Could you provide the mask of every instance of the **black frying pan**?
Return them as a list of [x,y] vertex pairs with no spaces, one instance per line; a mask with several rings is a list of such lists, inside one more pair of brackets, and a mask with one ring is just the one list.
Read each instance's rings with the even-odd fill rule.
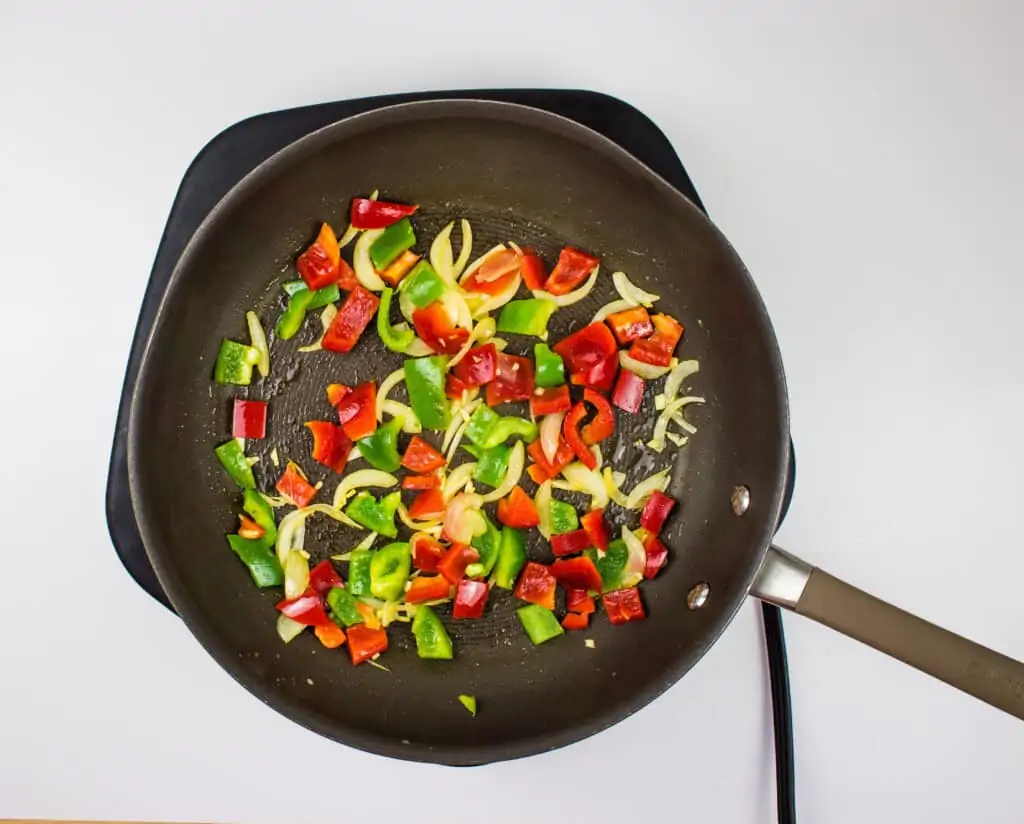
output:
[[[619,147],[583,126],[548,113],[500,102],[438,101],[397,105],[339,122],[297,141],[256,168],[225,197],[199,228],[176,267],[143,358],[130,419],[129,466],[133,503],[149,557],[177,612],[213,656],[248,689],[281,713],[342,743],[395,757],[452,764],[475,764],[533,754],[577,741],[626,717],[662,693],[693,666],[725,628],[749,592],[809,615],[1024,718],[1024,666],[897,610],[770,546],[787,470],[789,429],[785,383],[777,344],[761,299],[740,259],[709,220],[677,191]],[[232,390],[211,383],[212,364],[222,337],[245,340],[244,311],[255,307],[269,329],[280,310],[280,281],[295,278],[294,260],[323,219],[343,228],[350,196],[375,189],[421,206],[415,226],[427,242],[446,221],[463,216],[473,221],[476,251],[509,238],[536,248],[550,261],[566,243],[600,254],[605,274],[620,268],[663,298],[658,307],[682,320],[687,330],[680,354],[702,363],[691,387],[708,401],[688,414],[700,430],[678,454],[670,492],[683,503],[666,536],[673,555],[665,573],[643,587],[649,619],[613,629],[601,615],[588,631],[533,648],[518,625],[510,593],[496,592],[483,621],[447,622],[458,652],[454,662],[420,661],[405,627],[392,630],[387,673],[365,665],[353,669],[342,652],[327,652],[307,633],[285,647],[275,633],[277,593],[257,590],[222,538],[234,526],[240,498],[211,452],[227,435]],[[382,377],[402,363],[369,333],[351,356],[295,351],[320,331],[312,318],[303,338],[273,344],[271,377],[248,388],[249,396],[270,399],[270,437],[258,447],[257,480],[270,491],[277,474],[266,454],[274,446],[332,489],[337,480],[311,461],[303,420],[332,418],[323,386]],[[626,487],[665,462],[631,445],[650,436],[653,403],[649,396],[640,416],[620,416],[618,468],[630,470]],[[586,301],[556,313],[551,326],[554,340],[583,324],[613,295],[607,276]],[[317,560],[355,545],[360,536],[332,523],[311,523],[306,542]],[[476,694],[481,712],[474,719],[455,700],[459,693]],[[547,560],[545,546],[530,546],[531,556]]]

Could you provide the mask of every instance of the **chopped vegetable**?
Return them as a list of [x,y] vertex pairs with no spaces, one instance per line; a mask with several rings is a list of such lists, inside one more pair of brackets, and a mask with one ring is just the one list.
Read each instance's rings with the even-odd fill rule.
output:
[[532,291],[542,289],[546,277],[545,268],[543,262],[539,256],[526,248],[521,255],[519,269],[523,282],[527,289]]
[[490,449],[504,443],[510,438],[518,437],[529,444],[538,438],[538,428],[533,422],[517,417],[506,416],[500,418],[488,432],[481,445],[483,449]]
[[602,579],[598,569],[591,558],[586,556],[557,559],[552,565],[550,571],[559,584],[569,589],[600,592],[602,587]]
[[288,340],[295,336],[302,327],[308,310],[314,299],[315,292],[307,289],[292,295],[289,299],[285,310],[279,318],[275,327],[275,333],[280,340]]
[[248,311],[245,315],[250,336],[252,348],[258,352],[258,358],[255,365],[261,376],[268,377],[270,370],[270,359],[269,348],[264,330],[257,314],[253,311]]
[[550,349],[548,345],[544,343],[534,345],[534,356],[536,364],[535,383],[537,387],[552,387],[561,385],[565,383],[565,372],[562,357]]
[[573,451],[563,437],[559,436],[558,443],[554,458],[550,460],[545,455],[540,441],[533,442],[528,448],[528,453],[535,463],[531,470],[538,470],[530,473],[533,480],[539,484],[546,480],[556,477],[562,470],[572,462],[574,455]]
[[438,487],[421,491],[413,501],[409,509],[409,516],[415,520],[431,520],[443,518],[446,508],[442,491]]
[[346,640],[346,636],[343,630],[335,623],[314,627],[314,633],[318,639],[325,648],[334,649],[344,644]]
[[326,350],[345,353],[351,351],[377,311],[380,301],[376,296],[358,284],[349,294],[323,338],[322,346]]
[[359,624],[364,623],[364,618],[358,608],[358,602],[351,592],[339,586],[328,591],[326,598],[331,616],[335,623],[346,628]]
[[561,626],[566,630],[572,631],[586,629],[589,625],[589,615],[570,612],[562,619]]
[[480,557],[478,561],[471,564],[466,568],[466,576],[470,578],[483,578],[490,574],[495,565],[499,555],[502,537],[501,532],[490,520],[485,513],[480,513],[487,527],[483,533],[473,537],[471,544],[472,548],[476,549]]
[[567,588],[566,593],[566,608],[568,611],[582,614],[590,614],[596,611],[596,607],[594,598],[590,596],[586,589]]
[[618,408],[631,414],[635,414],[641,409],[645,387],[645,381],[634,373],[625,368],[619,372],[612,397],[612,403]]
[[454,374],[467,388],[481,386],[495,379],[497,368],[497,351],[493,343],[488,343],[468,350],[463,358],[453,366]]
[[[321,289],[315,290],[311,301],[306,308],[310,311],[338,302],[341,297],[341,290],[338,284],[332,284]],[[308,289],[304,281],[290,281],[282,284],[282,288],[289,297]]]
[[563,295],[575,289],[595,268],[599,263],[598,259],[586,253],[571,247],[565,247],[561,252],[555,267],[544,284],[544,290],[553,295]]
[[408,218],[403,218],[388,226],[374,240],[370,246],[369,253],[371,261],[375,269],[379,271],[384,269],[404,252],[412,247],[416,241],[415,234]]
[[348,591],[354,596],[370,596],[371,575],[370,571],[374,552],[367,549],[357,549],[352,552],[349,559],[348,580]]
[[570,335],[551,348],[564,360],[568,367],[574,382],[583,382],[595,367],[599,369],[605,368],[605,363],[609,358],[618,354],[616,342],[611,332],[604,323],[592,323]]
[[357,665],[366,661],[387,650],[388,640],[386,631],[380,628],[372,629],[363,624],[351,627],[347,634],[347,644],[353,665]]
[[579,429],[580,425],[588,413],[583,402],[577,402],[566,415],[563,424],[563,436],[573,453],[587,468],[592,470],[596,468],[596,458],[590,451]]
[[535,337],[546,338],[548,321],[557,307],[553,301],[537,298],[524,300],[514,300],[508,303],[503,307],[497,323],[497,332],[526,335]]
[[485,608],[490,589],[486,582],[465,578],[458,583],[453,611],[453,619],[473,619],[481,617]]
[[362,469],[350,474],[344,478],[335,491],[333,506],[337,508],[343,507],[356,489],[366,487],[389,488],[398,484],[398,479],[389,473],[374,469]]
[[408,274],[420,259],[420,256],[411,251],[407,250],[401,254],[379,274],[382,280],[394,287],[396,287]]
[[509,590],[513,589],[520,572],[526,561],[525,544],[525,537],[522,532],[507,525],[501,532],[501,543],[497,560],[493,572],[493,579],[495,586]]
[[399,469],[402,463],[402,459],[398,451],[398,435],[401,430],[403,422],[402,418],[394,418],[357,442],[360,454],[372,466],[385,472],[393,472]]
[[410,604],[419,604],[447,599],[451,596],[451,584],[443,575],[434,575],[432,576],[421,576],[414,578],[405,594],[405,601]]
[[267,407],[267,402],[263,401],[247,400],[236,398],[233,405],[232,434],[234,438],[248,438],[261,439],[266,437]]
[[555,603],[556,580],[547,566],[529,560],[525,565],[517,583],[514,593],[516,598],[534,603],[549,609],[554,609]]
[[623,272],[619,271],[612,274],[613,283],[616,289],[625,302],[631,305],[637,306],[637,305],[649,308],[661,298],[657,295],[640,289],[630,282],[628,278]]
[[240,486],[247,489],[254,489],[256,485],[251,465],[249,464],[242,447],[237,440],[232,439],[215,448],[214,453],[231,478]]
[[577,529],[569,532],[553,533],[551,537],[551,546],[554,556],[565,556],[581,552],[591,547],[592,543],[588,533],[583,529]]
[[648,535],[644,541],[645,557],[645,564],[643,572],[643,577],[649,579],[655,578],[660,571],[665,565],[668,559],[668,548],[654,535]]
[[412,321],[418,336],[435,352],[452,355],[458,353],[469,338],[470,333],[469,329],[455,324],[443,302],[435,302],[424,308],[413,312]]
[[507,497],[500,499],[497,509],[497,516],[499,521],[506,526],[518,528],[529,528],[539,525],[539,515],[533,501],[519,486],[515,486]]
[[520,608],[515,611],[533,645],[540,645],[565,633],[551,609],[535,604],[531,604]]
[[444,379],[447,366],[447,358],[443,356],[433,356],[406,360],[404,364],[406,383],[412,407],[423,426],[432,429],[443,430],[448,426],[450,419],[450,407],[444,392]]
[[628,356],[637,361],[658,366],[670,366],[674,351],[684,332],[683,327],[673,318],[665,314],[656,314],[650,318],[655,330],[654,334],[649,338],[635,341],[630,348]]
[[530,413],[535,418],[567,411],[571,408],[572,404],[568,386],[563,385],[546,388],[536,388],[530,399]]
[[399,287],[402,294],[417,308],[422,309],[439,300],[448,288],[444,281],[439,277],[433,266],[422,258],[402,281]]
[[386,496],[379,502],[368,492],[363,491],[357,494],[355,498],[345,507],[345,514],[357,523],[374,532],[392,538],[398,536],[394,520],[394,515],[401,501],[400,493],[396,492]]
[[438,659],[447,660],[453,658],[453,647],[450,637],[440,619],[430,606],[422,606],[417,609],[416,615],[413,621],[412,630],[416,643],[418,657],[426,659]]
[[445,546],[426,533],[417,532],[410,539],[410,545],[412,553],[412,563],[415,568],[427,572],[433,572],[437,570],[439,561],[443,558],[446,552]]
[[497,356],[496,378],[486,386],[486,403],[492,407],[506,402],[530,400],[534,389],[534,376],[533,363],[530,359],[511,355],[500,352]]
[[414,472],[421,473],[432,472],[445,466],[446,462],[442,454],[419,436],[414,436],[410,442],[402,458],[401,465]]
[[665,495],[662,491],[655,489],[644,507],[640,517],[640,526],[656,537],[660,533],[666,520],[676,503],[674,499]]
[[646,618],[646,614],[637,588],[634,586],[606,593],[602,597],[602,602],[611,623],[615,625]]
[[481,405],[477,407],[470,418],[464,434],[466,439],[475,445],[483,448],[489,436],[497,424],[501,417],[488,406]]
[[610,314],[606,319],[620,345],[625,344],[653,335],[654,327],[646,308],[639,306]]
[[323,421],[310,421],[305,424],[312,434],[314,442],[311,457],[340,475],[344,472],[352,447],[352,442],[347,435],[342,426]]
[[360,198],[353,198],[350,216],[351,225],[357,229],[382,229],[392,225],[414,213],[419,208],[415,205],[409,205],[387,202],[374,199]]
[[475,717],[477,712],[477,701],[475,697],[476,696],[461,694],[458,697],[459,702],[464,706],[471,715]]
[[587,534],[591,545],[603,551],[606,549],[611,538],[610,530],[604,516],[604,508],[596,508],[587,513],[580,518],[581,525]]
[[627,497],[625,508],[635,510],[642,510],[655,490],[664,491],[670,483],[670,471],[667,469],[650,476],[637,484]]
[[311,292],[328,286],[338,281],[340,274],[341,257],[339,243],[331,226],[323,222],[316,240],[297,259],[297,269]]
[[588,388],[584,392],[584,401],[597,408],[597,413],[594,419],[581,430],[582,439],[585,444],[590,445],[597,443],[611,436],[614,432],[615,420],[614,411],[605,397],[597,392]]
[[404,352],[414,340],[416,334],[403,323],[398,327],[392,325],[389,317],[394,290],[389,287],[382,290],[377,317],[377,330],[381,340],[388,349],[398,352]]
[[319,595],[310,588],[297,597],[283,600],[277,603],[276,608],[283,614],[295,621],[308,626],[321,626],[331,622],[325,611]]
[[253,368],[260,360],[260,352],[254,347],[245,345],[225,338],[220,345],[214,369],[214,380],[219,384],[249,385],[251,381]]
[[239,535],[228,535],[227,540],[232,550],[246,566],[256,586],[262,588],[282,585],[284,580],[283,570],[275,555],[265,541],[245,538]]
[[296,464],[290,461],[287,465],[286,470],[276,484],[277,491],[290,502],[300,509],[306,507],[316,495],[316,487],[310,484]]
[[326,597],[327,593],[333,588],[343,586],[343,582],[332,564],[329,560],[324,560],[313,567],[309,572],[308,581],[309,587],[315,591],[322,597]]
[[411,565],[411,556],[409,544],[405,542],[393,542],[376,551],[371,561],[370,568],[371,581],[370,592],[374,597],[386,600],[395,600],[404,593],[405,585],[410,573]]
[[475,479],[488,486],[495,488],[501,484],[507,471],[511,448],[501,443],[488,449],[482,450],[478,456],[478,460],[474,474]]
[[463,578],[469,565],[478,561],[480,557],[478,551],[469,546],[461,543],[453,543],[445,555],[438,564],[438,571],[453,585],[457,585]]

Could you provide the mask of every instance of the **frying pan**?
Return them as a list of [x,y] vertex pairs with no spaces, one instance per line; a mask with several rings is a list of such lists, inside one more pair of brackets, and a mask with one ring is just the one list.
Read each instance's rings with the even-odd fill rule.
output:
[[[785,381],[779,350],[766,310],[743,263],[713,224],[669,184],[616,145],[579,124],[549,113],[507,103],[450,100],[402,104],[343,120],[298,140],[260,165],[229,192],[197,230],[173,273],[144,354],[131,410],[128,460],[133,504],[149,558],[174,607],[201,643],[239,683],[277,711],[338,742],[393,757],[466,766],[524,756],[575,742],[632,714],[682,677],[716,640],[749,594],[791,609],[859,639],[1018,717],[1024,717],[1024,665],[909,615],[770,545],[787,473],[789,426]],[[533,648],[518,624],[512,595],[496,591],[482,621],[447,621],[458,654],[452,662],[420,661],[408,630],[391,630],[386,670],[350,666],[343,653],[326,651],[308,632],[285,647],[275,633],[277,593],[257,590],[222,538],[234,525],[240,495],[217,464],[212,447],[226,439],[234,390],[212,384],[211,371],[221,338],[246,339],[244,312],[255,308],[270,329],[280,308],[280,281],[294,278],[294,260],[323,220],[344,227],[350,196],[375,190],[422,206],[415,221],[421,243],[456,216],[471,219],[477,253],[500,241],[514,239],[552,260],[567,243],[600,254],[605,274],[620,269],[662,298],[657,307],[681,320],[687,331],[679,353],[702,364],[689,387],[708,401],[688,414],[700,431],[679,452],[655,456],[634,444],[651,436],[652,398],[636,416],[619,415],[616,441],[604,451],[617,468],[629,471],[625,488],[664,465],[674,466],[670,493],[683,503],[664,537],[673,554],[664,574],[643,586],[647,620],[613,628],[600,616],[588,630]],[[332,489],[337,480],[311,461],[303,421],[332,418],[323,387],[383,377],[402,363],[368,333],[351,355],[296,352],[320,331],[310,319],[302,339],[272,343],[272,373],[247,391],[270,402],[270,437],[255,447],[257,482],[269,491],[278,474],[268,454],[273,447]],[[316,560],[352,547],[361,536],[333,523],[310,522],[305,545]],[[589,321],[597,307],[613,297],[606,276],[588,299],[556,313],[550,326],[555,340]],[[480,712],[472,718],[455,699],[461,693],[477,695]],[[550,560],[540,541],[527,547],[531,558]],[[526,352],[527,342],[512,340],[511,352]]]

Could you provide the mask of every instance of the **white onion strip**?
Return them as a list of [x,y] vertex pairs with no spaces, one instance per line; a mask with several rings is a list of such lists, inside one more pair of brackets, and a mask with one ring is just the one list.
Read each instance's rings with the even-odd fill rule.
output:
[[382,406],[384,412],[394,418],[400,418],[402,421],[402,431],[407,434],[418,434],[422,432],[422,425],[418,417],[410,407],[398,401],[389,399],[384,401]]
[[628,497],[622,493],[620,488],[622,483],[625,479],[625,473],[613,472],[610,467],[605,467],[602,473],[603,482],[611,500],[621,507],[626,508],[628,505]]
[[355,490],[367,487],[388,488],[398,485],[398,480],[394,475],[375,469],[362,469],[347,475],[339,484],[334,494],[333,507],[340,510]]
[[383,421],[384,404],[389,394],[396,385],[405,380],[405,375],[404,368],[399,368],[390,373],[379,385],[376,396],[375,410],[376,420]]
[[356,243],[353,255],[353,267],[356,277],[360,284],[370,291],[381,292],[387,285],[379,276],[373,266],[370,254],[370,248],[376,240],[385,231],[382,229],[375,229],[371,230],[365,230]]
[[667,400],[672,400],[677,396],[685,380],[691,376],[699,372],[699,362],[696,360],[687,360],[681,362],[674,367],[666,380],[664,388],[664,394]]
[[442,488],[442,496],[445,503],[449,502],[471,482],[477,466],[476,462],[468,462],[458,466],[450,472]]
[[549,462],[553,462],[559,445],[565,412],[559,412],[546,415],[542,420],[539,427],[539,436],[543,454]]
[[431,245],[429,252],[429,260],[435,271],[450,287],[455,285],[453,254],[450,237],[455,222],[450,222],[438,232]]
[[613,283],[620,296],[632,306],[638,306],[651,307],[656,301],[660,300],[660,296],[647,292],[632,284],[624,272],[618,271],[612,274]]
[[472,251],[473,241],[473,236],[470,223],[467,219],[463,218],[460,222],[460,226],[462,235],[462,241],[459,255],[453,266],[453,279],[458,278],[467,265]]
[[550,514],[552,495],[552,485],[550,480],[543,482],[539,487],[534,499],[535,504],[539,517],[538,529],[544,538],[550,539],[552,533],[551,514]]
[[561,472],[569,483],[573,492],[587,493],[591,495],[591,509],[603,508],[608,505],[610,496],[601,475],[595,470],[591,470],[579,462],[573,462],[566,466]]
[[255,365],[260,375],[264,377],[268,377],[270,370],[270,354],[266,336],[258,316],[254,311],[248,311],[245,316],[247,323],[252,347],[258,352],[259,356]]
[[635,305],[623,299],[604,304],[593,317],[592,322],[599,322],[611,315],[629,309]]
[[648,477],[637,484],[627,497],[626,508],[634,510],[642,509],[655,490],[664,492],[670,482],[670,469],[665,469]]
[[[668,402],[656,421],[652,438],[646,445],[654,451],[659,453],[665,449],[665,436],[669,422],[674,419],[683,407],[691,403],[705,403],[704,397],[689,396],[676,399]],[[681,426],[691,434],[697,430],[683,418]]]
[[491,312],[503,306],[515,297],[521,284],[521,276],[517,273],[508,286],[503,291],[493,295],[486,295],[484,301],[474,310],[473,315],[475,318],[485,317]]
[[628,527],[623,526],[621,533],[622,538],[628,550],[628,557],[623,571],[622,586],[626,587],[635,586],[643,578],[643,574],[646,563],[646,552],[642,542]]

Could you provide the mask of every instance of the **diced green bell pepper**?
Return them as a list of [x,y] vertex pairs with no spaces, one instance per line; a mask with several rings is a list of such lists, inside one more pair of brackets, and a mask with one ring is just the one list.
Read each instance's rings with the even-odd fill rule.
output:
[[393,538],[397,536],[397,531],[394,521],[394,516],[401,501],[400,492],[395,492],[387,495],[379,502],[368,492],[364,490],[358,493],[345,508],[345,514],[361,525],[372,531],[388,537]]
[[500,486],[506,475],[511,451],[511,447],[501,444],[491,448],[483,450],[477,455],[478,460],[474,475],[475,479],[493,488]]
[[400,283],[398,289],[407,296],[411,303],[417,308],[425,308],[440,298],[449,287],[445,283],[426,259],[421,259]]
[[386,545],[375,552],[370,565],[371,584],[370,591],[372,596],[383,600],[396,601],[404,594],[404,588],[411,570],[411,552],[408,542],[395,542]]
[[526,561],[525,538],[523,531],[510,527],[504,527],[501,534],[501,544],[497,562],[494,569],[493,581],[496,586],[509,590],[513,589],[519,574]]
[[589,548],[584,554],[591,558],[598,570],[602,580],[602,592],[608,592],[621,588],[624,573],[629,555],[628,547],[623,540],[617,539],[609,542],[603,557],[598,557],[597,551]]
[[[314,296],[306,308],[308,312],[323,307],[330,303],[335,303],[339,301],[341,297],[340,289],[337,284],[332,284],[314,292]],[[282,288],[289,297],[293,296],[297,293],[309,289],[303,280],[287,281],[282,284]]]
[[227,535],[228,542],[231,548],[248,569],[253,580],[259,588],[282,585],[284,581],[283,571],[274,551],[261,540],[247,539],[235,534]]
[[487,529],[482,535],[474,537],[471,542],[471,546],[481,555],[479,561],[468,566],[466,570],[467,577],[474,578],[483,578],[491,573],[499,557],[502,540],[502,532],[490,521],[485,512],[480,512],[487,525]]
[[287,340],[293,337],[300,329],[305,319],[307,311],[314,299],[316,293],[306,289],[291,296],[285,309],[279,318],[275,327],[276,336],[282,340]]
[[370,595],[371,577],[370,570],[374,552],[370,550],[355,550],[350,554],[348,573],[348,592],[354,596]]
[[378,427],[372,434],[356,441],[360,455],[375,468],[387,472],[396,472],[401,465],[401,457],[398,451],[398,436],[403,424],[403,418],[397,417]]
[[542,387],[558,386],[565,383],[564,363],[561,357],[556,353],[545,343],[541,343],[534,346],[535,366],[535,386]]
[[401,323],[402,328],[393,326],[390,320],[390,312],[394,291],[391,287],[385,287],[382,292],[380,298],[380,303],[377,315],[377,331],[382,341],[388,349],[398,352],[404,352],[412,343],[415,337],[415,332],[406,325]]
[[534,336],[543,338],[547,337],[547,324],[557,305],[552,301],[544,299],[527,299],[523,300],[513,300],[503,305],[497,324],[497,332],[502,333],[510,333]]
[[260,493],[254,489],[246,488],[244,492],[243,510],[264,530],[264,536],[259,540],[268,546],[273,546],[276,541],[277,533],[276,522],[272,507]]
[[553,498],[550,503],[550,512],[551,530],[552,534],[557,534],[569,532],[579,529],[579,521],[575,508],[570,504]]
[[417,608],[412,625],[412,630],[416,643],[418,657],[426,659],[434,659],[447,660],[453,658],[453,648],[451,640],[442,622],[434,610],[428,606],[422,605]]
[[400,255],[415,244],[416,238],[411,222],[408,218],[403,218],[385,229],[370,246],[370,257],[374,267],[379,271],[384,269]]
[[536,604],[530,604],[515,610],[531,642],[535,645],[539,645],[564,634],[564,630],[551,610]]
[[500,415],[485,405],[481,405],[474,412],[470,419],[464,434],[465,439],[478,446],[482,447],[493,429],[500,419]]
[[448,359],[445,355],[407,359],[404,363],[406,385],[412,408],[424,427],[436,430],[445,430],[450,422],[450,406],[444,389]]
[[249,385],[251,381],[253,368],[259,360],[259,353],[254,347],[225,339],[221,343],[214,369],[214,380],[220,385]]
[[524,418],[504,416],[490,429],[482,444],[483,449],[490,449],[503,443],[511,437],[520,437],[525,443],[532,443],[538,436],[538,428],[536,424]]
[[464,706],[471,715],[475,717],[477,712],[477,704],[476,697],[472,695],[460,694],[458,697],[459,702]]
[[356,599],[349,591],[342,587],[333,587],[328,593],[326,598],[332,618],[338,625],[346,628],[364,622],[364,618],[358,609]]
[[254,489],[256,485],[252,469],[241,446],[236,439],[232,439],[214,448],[215,454],[232,479],[240,486],[247,489]]

